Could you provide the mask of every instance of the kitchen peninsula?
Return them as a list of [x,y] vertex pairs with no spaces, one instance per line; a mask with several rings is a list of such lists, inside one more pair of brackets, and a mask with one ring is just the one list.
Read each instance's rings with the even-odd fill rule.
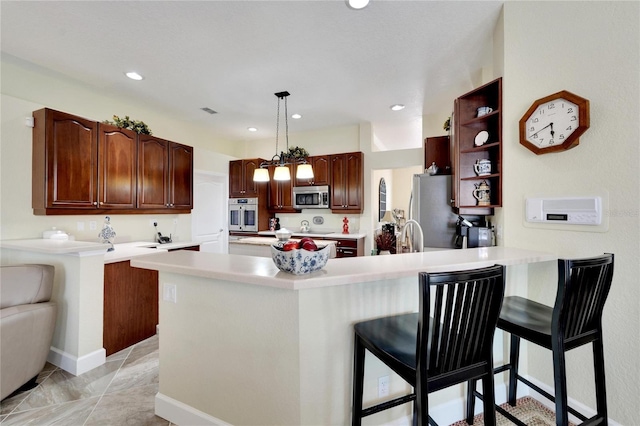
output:
[[[160,301],[160,385],[156,400],[156,414],[178,424],[229,424],[294,425],[349,424],[350,412],[353,345],[352,324],[360,320],[417,310],[417,276],[420,271],[438,272],[483,267],[498,263],[507,265],[507,291],[512,294],[525,294],[527,282],[527,264],[556,260],[553,254],[503,247],[488,247],[466,250],[449,250],[388,256],[371,256],[329,260],[324,269],[305,276],[295,276],[280,272],[269,258],[182,251],[158,254],[132,259],[131,266],[159,271],[160,288],[175,286],[176,303]],[[365,374],[365,403],[375,398],[374,390],[379,376],[389,374],[382,365],[374,365]],[[461,390],[456,393],[445,393],[429,398],[434,405],[461,396]],[[405,391],[392,376],[390,386],[392,394]],[[380,412],[379,422],[392,421]]]

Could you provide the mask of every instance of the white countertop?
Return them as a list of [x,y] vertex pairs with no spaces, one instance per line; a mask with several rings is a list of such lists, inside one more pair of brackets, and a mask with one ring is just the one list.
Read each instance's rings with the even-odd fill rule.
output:
[[185,242],[177,242],[162,244],[151,241],[137,241],[139,242],[119,243],[114,245],[114,250],[109,252],[105,253],[104,263],[106,264],[130,260],[135,257],[153,254],[160,252],[194,246],[200,244],[189,241]]
[[21,239],[19,240],[6,240],[0,241],[0,247],[10,249],[57,255],[60,254],[97,255],[104,254],[105,259],[105,263],[110,263],[129,260],[133,257],[157,253],[159,251],[165,251],[198,245],[200,244],[189,241],[161,244],[151,241],[144,241],[114,244],[114,251],[108,252],[110,245],[97,242],[92,242],[73,240],[43,239]]
[[21,239],[19,240],[6,240],[0,241],[0,247],[4,248],[50,254],[66,254],[83,253],[88,254],[92,252],[100,253],[98,252],[104,252],[108,249],[109,245],[96,242],[91,242],[72,240],[46,239]]
[[513,248],[497,247],[486,247],[462,250],[448,250],[381,256],[365,256],[349,258],[330,259],[324,268],[307,275],[294,275],[282,272],[277,268],[271,259],[261,257],[182,251],[167,253],[160,253],[132,259],[130,264],[135,267],[180,274],[295,290],[325,287],[414,276],[423,271],[430,272],[452,271],[490,266],[495,264],[514,265],[556,260],[557,256],[550,253]]

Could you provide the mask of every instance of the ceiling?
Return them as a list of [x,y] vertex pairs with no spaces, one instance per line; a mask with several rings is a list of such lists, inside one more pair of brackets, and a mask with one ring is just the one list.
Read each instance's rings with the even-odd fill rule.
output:
[[[343,0],[297,1],[10,1],[1,0],[1,49],[3,53],[116,95],[150,103],[182,120],[206,125],[218,137],[234,141],[270,138],[275,134],[276,92],[289,91],[288,111],[304,115],[301,120],[289,120],[289,133],[370,122],[378,129],[396,129],[421,123],[421,116],[434,112],[435,100],[455,88],[470,86],[471,75],[483,66],[503,2],[373,0],[366,9],[351,10]],[[419,138],[415,140],[393,140],[391,149],[422,146]],[[125,77],[123,73],[132,70],[144,75],[144,80],[136,82]],[[397,103],[407,106],[403,111],[394,112],[388,107]],[[202,111],[202,106],[218,111],[214,116]],[[251,125],[259,129],[253,133],[246,131]]]

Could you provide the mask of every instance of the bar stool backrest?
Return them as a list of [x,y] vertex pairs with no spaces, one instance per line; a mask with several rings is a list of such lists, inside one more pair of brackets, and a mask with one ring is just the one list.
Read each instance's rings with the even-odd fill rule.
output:
[[553,336],[564,336],[565,343],[577,343],[592,340],[594,334],[601,333],[601,319],[604,306],[612,283],[614,254],[603,254],[605,255],[590,258],[558,261],[558,287],[556,300],[553,311],[552,326]]
[[[496,266],[470,272],[466,275],[457,271],[452,282],[452,273],[420,273],[420,317],[418,333],[419,342],[429,342],[428,348],[425,344],[417,344],[418,368],[427,373],[430,382],[434,377],[482,363],[491,358],[493,338],[503,299],[505,283],[503,266]],[[430,288],[434,288],[434,298],[431,297]]]

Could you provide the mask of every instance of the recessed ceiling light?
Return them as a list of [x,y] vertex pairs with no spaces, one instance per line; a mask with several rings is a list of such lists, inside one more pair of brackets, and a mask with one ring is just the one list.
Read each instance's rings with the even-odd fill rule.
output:
[[395,104],[391,106],[390,105],[390,109],[394,111],[399,111],[405,108],[405,105],[399,104]]
[[361,9],[365,7],[369,4],[369,0],[348,0],[348,6],[354,9]]
[[295,113],[297,114],[292,114],[291,117],[293,119],[298,119],[302,118],[302,115],[300,114]]
[[129,78],[135,80],[143,80],[144,77],[136,72],[132,72],[134,71],[130,72],[126,72],[125,75]]
[[256,132],[258,129],[255,127],[248,127],[247,130],[251,132]]

